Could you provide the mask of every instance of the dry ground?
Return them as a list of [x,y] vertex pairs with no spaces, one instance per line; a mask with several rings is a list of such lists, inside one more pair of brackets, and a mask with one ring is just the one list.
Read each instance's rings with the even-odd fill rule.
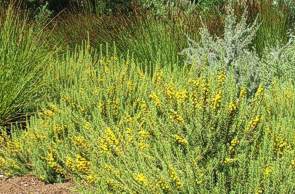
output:
[[70,190],[74,187],[71,183],[51,184],[46,184],[43,182],[32,176],[23,176],[25,177],[20,177],[8,178],[10,179],[4,178],[4,177],[0,179],[0,194],[67,194],[74,193]]

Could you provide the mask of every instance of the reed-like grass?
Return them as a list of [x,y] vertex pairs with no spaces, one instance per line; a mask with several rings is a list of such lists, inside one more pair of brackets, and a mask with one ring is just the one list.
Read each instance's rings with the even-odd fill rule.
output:
[[42,95],[42,77],[50,65],[50,53],[42,46],[43,42],[39,41],[39,40],[42,35],[41,31],[28,23],[26,19],[22,19],[10,6],[5,12],[4,16],[0,20],[0,100],[0,126],[7,125],[11,121],[18,120],[14,117],[20,114],[26,114],[33,110]]

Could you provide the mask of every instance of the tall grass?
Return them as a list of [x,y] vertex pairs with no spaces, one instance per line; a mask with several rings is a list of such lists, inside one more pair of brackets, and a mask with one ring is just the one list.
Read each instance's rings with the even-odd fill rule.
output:
[[42,95],[42,77],[50,65],[50,53],[46,50],[44,48],[41,41],[38,41],[42,35],[36,27],[30,25],[26,19],[20,19],[21,17],[15,12],[11,6],[10,6],[0,20],[0,100],[0,125],[6,125],[11,121],[16,119],[15,117],[19,114],[23,114],[31,112]]
[[270,2],[265,1],[261,1],[259,8],[260,8],[259,13],[261,24],[260,29],[258,30],[255,42],[255,45],[258,52],[261,53],[265,48],[269,47],[273,47],[279,45],[286,44],[288,41],[288,35],[289,31],[292,27],[291,28],[290,23],[291,15],[290,10],[287,6],[283,4],[275,6]]

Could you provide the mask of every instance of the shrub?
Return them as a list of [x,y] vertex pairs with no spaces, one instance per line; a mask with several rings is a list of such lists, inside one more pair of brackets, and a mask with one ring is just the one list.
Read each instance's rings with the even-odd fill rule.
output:
[[[288,105],[294,105],[295,86],[288,84],[284,87],[275,83],[270,91],[266,91],[261,86],[253,98],[247,99],[244,89],[236,97],[237,89],[233,76],[222,71],[215,73],[204,71],[196,78],[195,69],[175,67],[172,71],[167,68],[158,68],[153,78],[145,75],[131,59],[123,60],[115,56],[99,57],[97,63],[91,61],[97,57],[92,58],[91,50],[87,47],[69,55],[63,66],[72,75],[70,80],[60,82],[62,97],[47,104],[37,117],[32,118],[28,131],[13,134],[12,140],[2,135],[1,163],[0,169],[8,175],[20,174],[31,172],[47,182],[57,182],[72,178],[82,184],[85,193],[94,192],[139,192],[143,193],[160,192],[205,193],[210,192],[223,193],[238,192],[242,193],[267,192],[273,193],[290,192],[294,186],[293,180],[295,173],[293,166],[294,156],[294,122],[290,122],[294,116],[294,109]],[[283,92],[288,98],[279,98]],[[284,185],[279,184],[283,181]]]
[[189,39],[189,48],[183,50],[182,52],[186,57],[188,63],[198,67],[207,66],[213,69],[226,69],[227,72],[233,71],[237,85],[243,84],[248,84],[250,93],[254,93],[259,84],[258,76],[257,63],[260,61],[255,52],[251,52],[249,46],[254,38],[258,27],[256,20],[252,25],[248,25],[246,17],[247,13],[246,10],[238,23],[237,18],[234,14],[234,10],[229,7],[228,9],[228,13],[225,19],[224,33],[222,38],[211,36],[207,28],[201,29],[200,34],[201,37],[199,43]]
[[[286,80],[293,79],[291,75],[294,73],[294,61],[292,53],[294,48],[294,43],[292,34],[287,44],[279,44],[279,38],[277,43],[269,44],[264,49],[263,54],[259,56],[252,44],[255,39],[256,34],[260,29],[256,19],[251,25],[247,24],[247,12],[245,11],[238,23],[235,15],[233,9],[229,8],[229,12],[227,15],[225,20],[224,33],[221,37],[211,35],[206,27],[200,31],[200,41],[198,42],[189,39],[189,48],[183,50],[182,52],[186,57],[188,63],[199,67],[202,66],[207,66],[213,69],[223,69],[225,68],[228,73],[232,72],[235,76],[236,84],[239,85],[244,84],[248,85],[248,90],[251,95],[253,95],[261,83],[268,85],[272,82],[273,78],[278,78]],[[288,36],[283,38],[288,39]]]

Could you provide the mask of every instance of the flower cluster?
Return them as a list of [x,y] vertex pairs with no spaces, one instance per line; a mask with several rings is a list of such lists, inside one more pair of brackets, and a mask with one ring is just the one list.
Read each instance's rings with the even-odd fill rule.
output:
[[101,153],[111,153],[116,155],[120,155],[122,152],[119,139],[117,137],[111,128],[106,128],[102,137],[99,138],[98,143],[99,141],[99,146]]
[[181,180],[177,174],[176,170],[172,167],[169,167],[168,171],[169,173],[170,178],[175,185],[178,190],[182,188],[183,184],[181,181]]
[[187,146],[188,145],[188,141],[183,137],[180,135],[175,135],[175,140],[177,144],[183,146]]

